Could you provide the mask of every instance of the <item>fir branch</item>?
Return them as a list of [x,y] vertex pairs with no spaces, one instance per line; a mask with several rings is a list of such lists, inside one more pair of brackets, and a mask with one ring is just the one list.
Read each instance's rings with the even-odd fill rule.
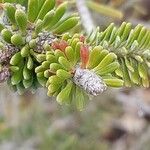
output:
[[[141,25],[139,25],[134,28],[133,29],[131,23],[123,23],[119,28],[112,23],[105,30],[100,32],[98,27],[95,31],[91,32],[94,26],[92,22],[88,20],[85,16],[81,15],[81,19],[86,19],[87,23],[83,23],[89,26],[89,21],[91,25],[91,27],[86,27],[88,34],[90,31],[91,33],[88,37],[77,33],[77,34],[70,35],[68,32],[79,23],[79,18],[77,14],[73,14],[69,16],[65,16],[67,9],[68,2],[63,3],[57,7],[55,5],[55,0],[48,0],[44,1],[38,0],[29,0],[27,8],[17,4],[11,3],[6,3],[0,4],[3,10],[3,14],[1,17],[0,32],[1,30],[0,45],[1,49],[0,54],[0,63],[1,67],[0,74],[0,82],[7,81],[8,85],[20,94],[22,94],[27,91],[35,91],[40,85],[47,88],[48,96],[55,96],[58,103],[65,104],[75,103],[78,109],[82,110],[86,102],[90,97],[99,95],[109,87],[138,86],[149,87],[149,73],[148,71],[150,67],[150,31]],[[88,14],[87,9],[82,1],[77,1],[77,5],[81,7],[80,13],[85,10],[84,14]]]
[[143,26],[139,24],[134,28],[132,28],[132,24],[123,22],[121,26],[120,27],[116,27],[113,23],[108,26],[105,31],[99,32],[98,31],[92,34],[87,40],[92,41],[89,43],[92,43],[95,47],[95,45],[99,45],[103,47],[103,48],[115,53],[118,57],[118,61],[120,64],[120,68],[115,71],[116,76],[120,77],[121,78],[125,81],[125,86],[139,85],[143,85],[145,87],[149,87],[149,74],[148,70],[150,67],[150,31]]

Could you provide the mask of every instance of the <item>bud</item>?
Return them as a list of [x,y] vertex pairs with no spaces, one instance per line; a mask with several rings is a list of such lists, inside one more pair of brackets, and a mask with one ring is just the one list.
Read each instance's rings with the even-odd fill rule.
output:
[[68,43],[66,41],[62,40],[61,40],[59,44],[59,47],[61,51],[65,51],[65,50],[68,45]]
[[60,40],[62,41],[54,41],[51,45],[54,50],[58,49],[62,51],[63,52],[65,52],[65,50],[68,45],[68,43],[64,40]]
[[59,42],[58,41],[54,41],[54,43],[53,41],[51,45],[54,50],[59,49]]
[[82,45],[80,49],[81,65],[81,68],[86,68],[89,58],[89,47],[86,45]]
[[100,77],[90,70],[86,69],[77,68],[75,71],[75,73],[73,79],[75,84],[84,89],[87,93],[91,95],[96,96],[100,94],[105,91],[107,87],[105,83],[104,82],[101,77]]
[[80,37],[80,42],[84,42],[83,43],[85,42],[85,37],[86,36],[82,35]]
[[19,4],[15,4],[14,2],[14,4],[6,3],[4,4],[2,4],[2,6],[5,10],[2,15],[2,21],[4,25],[9,27],[10,25],[11,27],[12,23],[15,23],[15,19],[13,15],[14,15],[16,9],[20,9],[24,11],[26,10],[26,8]]
[[63,3],[63,0],[56,0],[56,4],[59,5]]

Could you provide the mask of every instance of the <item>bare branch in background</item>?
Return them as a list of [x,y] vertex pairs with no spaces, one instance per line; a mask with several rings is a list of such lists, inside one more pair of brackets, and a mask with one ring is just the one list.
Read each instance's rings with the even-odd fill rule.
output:
[[76,0],[76,2],[77,8],[81,18],[82,24],[87,34],[90,34],[93,29],[95,29],[95,26],[90,13],[87,7],[86,8],[86,4],[85,0]]

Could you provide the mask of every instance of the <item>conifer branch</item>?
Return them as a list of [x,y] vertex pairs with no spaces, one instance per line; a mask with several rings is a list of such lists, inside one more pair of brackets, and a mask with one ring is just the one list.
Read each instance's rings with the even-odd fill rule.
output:
[[94,34],[89,37],[89,42],[95,46],[95,45],[99,45],[108,50],[111,52],[115,53],[118,57],[118,61],[120,65],[120,66],[115,72],[115,76],[120,78],[124,80],[125,84],[125,86],[130,87],[134,85],[144,86],[145,87],[149,87],[149,78],[150,58],[150,31],[140,24],[133,28],[131,23],[125,23],[124,21],[120,27],[116,27],[113,23],[108,26],[105,31],[100,32],[96,30]]
[[48,96],[52,96],[56,97],[57,102],[61,104],[66,104],[75,103],[78,109],[82,110],[87,100],[93,96],[97,96],[103,92],[109,87],[140,86],[149,87],[149,83],[150,53],[150,31],[141,25],[139,25],[134,28],[133,29],[131,23],[123,23],[119,28],[112,23],[106,30],[100,32],[98,28],[88,36],[79,34],[70,35],[69,31],[79,23],[79,18],[77,14],[65,15],[68,3],[66,1],[57,7],[55,5],[55,0],[29,0],[27,8],[17,3],[4,3],[0,5],[3,10],[0,26],[1,37],[0,48],[0,82],[6,81],[11,88],[21,94],[27,91],[34,91],[40,86],[47,88]]

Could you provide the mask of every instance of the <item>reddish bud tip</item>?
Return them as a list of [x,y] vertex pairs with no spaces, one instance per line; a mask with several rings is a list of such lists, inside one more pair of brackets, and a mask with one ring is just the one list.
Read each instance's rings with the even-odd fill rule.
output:
[[3,9],[4,9],[4,4],[2,3],[0,3],[0,10]]
[[59,44],[59,46],[60,50],[64,52],[66,48],[68,45],[68,43],[66,41],[62,40],[61,40]]
[[81,65],[82,68],[86,68],[87,62],[88,64],[89,56],[89,47],[86,45],[82,45],[80,49]]
[[54,41],[51,45],[51,46],[54,50],[59,49],[59,45],[58,41]]
[[81,35],[80,38],[80,42],[83,42],[84,44],[85,40],[85,36]]
[[66,47],[68,46],[68,43],[66,41],[62,40],[60,41],[54,41],[51,45],[51,46],[54,50],[58,49],[64,52]]
[[63,0],[56,0],[56,4],[59,5],[63,3]]

